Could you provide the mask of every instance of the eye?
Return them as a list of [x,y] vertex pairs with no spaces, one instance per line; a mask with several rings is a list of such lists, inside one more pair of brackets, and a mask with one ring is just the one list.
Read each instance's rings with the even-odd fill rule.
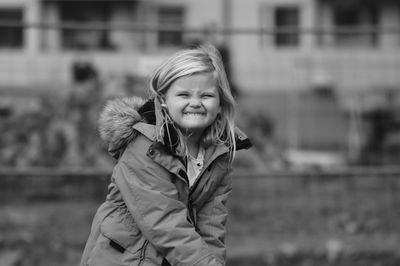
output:
[[209,93],[205,93],[207,94],[203,94],[202,97],[205,98],[211,98],[215,97],[215,94]]
[[177,93],[177,96],[182,97],[188,97],[189,95],[189,93],[185,92],[181,92]]

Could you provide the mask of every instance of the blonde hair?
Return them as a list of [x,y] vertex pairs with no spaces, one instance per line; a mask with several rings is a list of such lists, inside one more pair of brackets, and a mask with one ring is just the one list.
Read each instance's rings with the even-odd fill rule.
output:
[[[236,104],[227,78],[220,54],[214,46],[208,44],[206,45],[201,45],[195,48],[178,51],[161,64],[155,71],[150,81],[150,92],[156,103],[156,110],[161,108],[161,103],[163,103],[165,95],[171,84],[176,80],[182,77],[200,73],[216,73],[218,91],[220,96],[220,104],[221,110],[215,121],[204,132],[200,143],[205,147],[212,145],[225,144],[229,149],[229,158],[232,163],[234,157],[236,148],[235,137],[235,125],[234,120]],[[183,152],[187,152],[187,148],[182,138],[183,134],[178,127],[175,127],[178,133],[181,147]],[[162,113],[163,121],[161,127],[165,126],[169,122],[173,122],[167,113],[158,110],[161,115]],[[158,128],[157,133],[157,139],[161,141],[163,132],[162,128]]]

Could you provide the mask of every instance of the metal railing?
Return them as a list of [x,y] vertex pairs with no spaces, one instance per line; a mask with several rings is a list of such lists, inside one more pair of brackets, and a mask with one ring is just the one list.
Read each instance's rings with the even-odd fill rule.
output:
[[257,34],[297,33],[300,34],[370,34],[374,33],[393,34],[400,34],[400,27],[394,26],[388,26],[384,27],[372,26],[353,27],[349,26],[332,27],[328,28],[324,27],[295,27],[291,26],[269,27],[237,27],[233,28],[211,27],[191,27],[175,25],[137,24],[116,24],[110,25],[109,23],[97,22],[84,23],[76,22],[62,22],[58,23],[40,22],[26,22],[4,21],[0,21],[0,27],[9,28],[22,28],[26,29],[30,28],[47,29],[75,30],[92,31],[102,31],[106,30],[113,31],[142,32],[157,32],[161,31],[172,32],[195,33],[212,33],[218,35],[222,35],[231,34],[235,35],[240,34],[248,34],[252,35]]

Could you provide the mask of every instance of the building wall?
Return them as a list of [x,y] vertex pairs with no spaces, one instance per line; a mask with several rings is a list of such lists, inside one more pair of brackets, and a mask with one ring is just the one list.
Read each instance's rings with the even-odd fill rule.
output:
[[[293,70],[297,57],[307,52],[307,46],[303,43],[308,39],[302,38],[302,47],[288,48],[278,50],[273,44],[273,40],[271,35],[260,36],[253,34],[234,35],[231,40],[234,70],[237,84],[245,90],[256,91],[287,89],[293,87],[299,77]],[[273,0],[266,1],[260,0],[255,0],[245,1],[235,0],[233,3],[232,28],[247,28],[251,29],[263,27],[269,29],[273,29],[273,9],[277,6],[298,5],[305,14],[312,6],[310,1],[286,0],[281,1]],[[301,22],[301,26],[311,26],[306,15],[300,16]]]
[[[398,34],[381,34],[378,47],[362,47],[340,48],[333,46],[318,47],[317,38],[312,34],[303,34],[300,38],[300,43],[298,47],[288,48],[278,48],[273,43],[272,35],[264,37],[248,34],[235,35],[231,39],[233,69],[235,81],[244,92],[253,92],[289,90],[306,90],[320,82],[333,83],[338,90],[362,90],[372,89],[376,87],[399,86],[400,82],[400,77],[396,74],[399,70],[400,60],[400,39]],[[273,29],[273,9],[278,6],[297,5],[300,9],[300,27],[306,29],[322,26],[332,30],[332,7],[313,0],[252,0],[246,1],[234,0],[232,4],[232,28],[257,28],[261,26]],[[380,27],[400,27],[399,5],[389,4],[382,6]]]
[[[255,29],[262,27],[273,29],[273,11],[275,7],[296,5],[300,8],[300,28],[312,28],[317,26],[332,27],[331,7],[316,0],[202,0],[154,0],[150,1],[139,1],[141,7],[131,11],[117,8],[113,16],[111,26],[120,23],[154,23],[155,13],[158,6],[173,6],[180,5],[185,7],[185,27],[197,29],[204,28],[210,31],[208,35],[203,32],[186,35],[188,41],[202,38],[220,44],[228,40],[228,45],[231,49],[232,76],[237,85],[244,93],[250,92],[306,90],[312,87],[326,84],[334,86],[338,90],[358,90],[399,86],[400,80],[398,73],[400,66],[400,34],[382,34],[379,47],[357,47],[350,49],[331,46],[323,47],[318,46],[317,40],[313,34],[304,34],[300,36],[300,44],[296,47],[279,48],[274,45],[272,35],[261,36],[254,32],[229,35],[229,37],[213,34],[213,29],[221,29],[225,26],[229,26],[233,29]],[[68,72],[71,61],[79,55],[73,52],[60,50],[60,32],[56,29],[41,31],[33,26],[24,31],[25,47],[21,50],[0,50],[0,84],[23,86],[34,84],[55,83],[59,82],[68,84],[70,78]],[[129,33],[122,31],[112,32],[112,37],[118,45],[118,51],[95,51],[88,55],[105,73],[123,71],[145,76],[163,58],[177,48],[158,49],[154,32],[146,33]],[[24,9],[24,22],[40,22],[59,23],[55,2],[43,2],[39,0],[0,0],[0,7],[20,7]],[[400,8],[389,1],[381,10],[381,27],[400,27]],[[231,12],[227,23],[227,10]]]
[[[35,27],[28,27],[24,32],[24,47],[20,50],[0,49],[0,78],[0,86],[22,87],[45,86],[59,83],[67,86],[70,81],[70,64],[77,58],[81,57],[84,53],[79,53],[72,51],[66,51],[61,48],[61,35],[60,30],[53,28],[42,30]],[[108,75],[128,74],[147,75],[167,55],[177,49],[173,47],[160,49],[157,45],[157,40],[155,32],[131,32],[122,30],[111,33],[111,37],[118,49],[113,51],[94,51],[86,52],[85,57],[93,61],[98,67],[101,73]],[[158,6],[181,6],[185,8],[184,26],[190,28],[207,28],[211,31],[215,28],[220,28],[222,21],[222,9],[221,0],[154,0],[152,1],[137,1],[137,7],[131,10],[121,6],[116,6],[112,15],[110,25],[114,26],[119,24],[132,25],[136,23],[140,25],[146,25],[151,27],[156,25],[156,14]],[[23,9],[24,17],[23,22],[32,23],[37,23],[41,22],[53,24],[60,23],[57,2],[44,2],[40,0],[0,0],[0,7],[17,7]],[[204,37],[204,32],[186,35],[186,40],[196,40]],[[208,41],[219,42],[222,37],[215,37],[210,33]]]

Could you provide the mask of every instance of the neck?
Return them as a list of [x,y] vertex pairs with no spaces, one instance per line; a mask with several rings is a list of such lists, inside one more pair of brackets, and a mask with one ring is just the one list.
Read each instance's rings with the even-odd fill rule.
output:
[[192,157],[197,158],[198,153],[200,145],[201,134],[190,134],[186,136],[185,135],[185,139],[187,147],[189,153]]

